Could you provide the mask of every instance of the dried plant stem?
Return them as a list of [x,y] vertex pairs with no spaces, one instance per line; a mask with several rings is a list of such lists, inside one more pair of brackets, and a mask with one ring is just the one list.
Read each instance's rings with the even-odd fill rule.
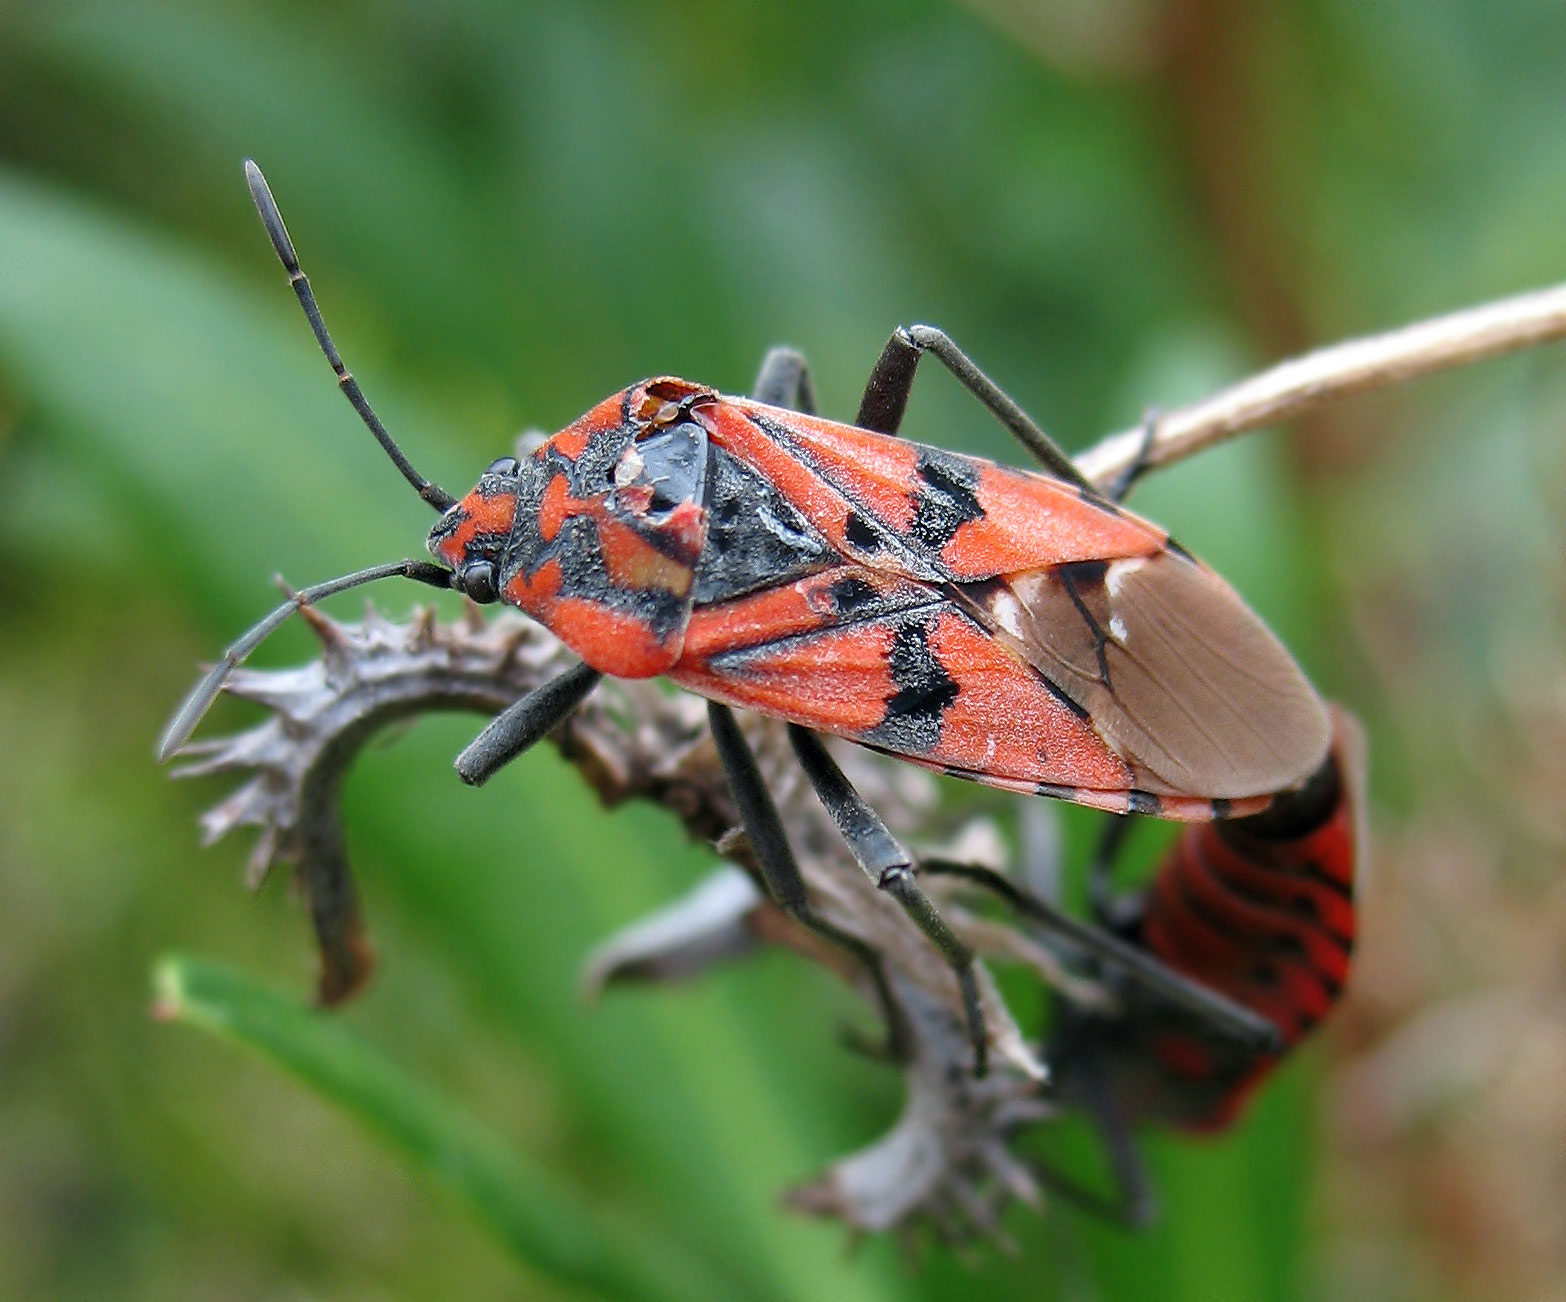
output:
[[[1389,332],[1331,346],[1282,363],[1197,402],[1160,414],[1148,459],[1150,469],[1167,465],[1242,432],[1292,420],[1329,402],[1353,394],[1406,381],[1566,337],[1566,284],[1423,321]],[[1075,459],[1086,477],[1104,484],[1135,460],[1144,436],[1141,428],[1110,435]]]

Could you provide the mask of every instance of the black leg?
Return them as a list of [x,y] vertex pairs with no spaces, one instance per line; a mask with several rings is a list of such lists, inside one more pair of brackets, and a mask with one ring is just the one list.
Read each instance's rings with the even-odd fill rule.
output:
[[583,663],[540,685],[499,714],[457,757],[454,766],[464,782],[474,786],[481,786],[500,769],[550,732],[577,708],[603,675]]
[[968,390],[973,393],[1040,463],[1053,474],[1098,496],[1098,490],[1086,480],[1063,450],[940,329],[924,325],[898,326],[886,344],[867,384],[855,422],[859,427],[894,435],[900,427],[919,360],[926,350],[936,356]]
[[806,359],[799,351],[786,347],[773,347],[766,355],[752,389],[752,396],[757,402],[812,414],[818,409]]
[[961,991],[975,1057],[975,1075],[984,1076],[987,1070],[987,1036],[974,969],[974,953],[944,923],[932,902],[915,881],[911,855],[892,835],[883,821],[852,786],[815,734],[794,724],[789,725],[790,738],[808,778],[857,859],[876,885],[893,897],[942,954],[955,973]]
[[1089,902],[1094,917],[1101,927],[1119,933],[1127,919],[1127,905],[1135,910],[1135,902],[1115,892],[1112,880],[1114,866],[1123,848],[1134,821],[1133,815],[1111,815],[1104,829],[1089,866],[1088,885]]
[[1142,429],[1142,438],[1137,454],[1103,490],[1104,496],[1116,503],[1122,502],[1135,484],[1151,466],[1151,452],[1155,443],[1160,417],[1158,409],[1150,406],[1145,413]]
[[858,958],[869,972],[887,1023],[889,1057],[900,1059],[906,1056],[908,1040],[903,1014],[893,996],[879,955],[870,945],[818,916],[809,905],[807,889],[777,812],[750,747],[728,707],[709,700],[708,713],[713,738],[765,889],[775,903],[803,926]]
[[959,877],[991,891],[1045,931],[1076,946],[1173,1005],[1193,1013],[1239,1043],[1259,1051],[1275,1051],[1279,1046],[1279,1032],[1272,1022],[1223,995],[1173,970],[1152,954],[1097,927],[1077,921],[1050,904],[1023,891],[1003,875],[986,867],[928,858],[919,865],[926,874]]
[[1127,1123],[1114,1106],[1092,1063],[1085,1061],[1074,1066],[1088,1092],[1086,1109],[1105,1148],[1115,1192],[1111,1195],[1100,1193],[1035,1158],[1028,1166],[1049,1190],[1087,1213],[1132,1229],[1144,1229],[1158,1218],[1157,1201],[1147,1169]]

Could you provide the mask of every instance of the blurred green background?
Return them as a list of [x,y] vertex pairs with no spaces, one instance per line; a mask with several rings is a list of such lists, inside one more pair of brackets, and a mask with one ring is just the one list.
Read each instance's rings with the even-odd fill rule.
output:
[[[1059,3],[498,3],[7,0],[0,13],[0,1296],[232,1298],[575,1295],[433,1177],[270,1062],[148,1015],[150,970],[169,949],[220,959],[303,997],[313,965],[302,912],[280,882],[247,899],[239,839],[200,851],[195,817],[223,788],[166,781],[151,742],[201,661],[273,602],[274,569],[301,583],[416,550],[428,519],[335,394],[249,205],[239,159],[263,163],[346,358],[419,467],[458,491],[526,425],[554,429],[632,378],[668,371],[743,391],[767,345],[788,341],[810,354],[826,412],[848,416],[880,344],[899,321],[939,322],[1068,446],[1200,394],[1292,351],[1566,277],[1566,13],[1557,0],[1063,0]],[[1356,992],[1335,1028],[1278,1078],[1236,1136],[1153,1145],[1167,1217],[1141,1239],[1095,1226],[1065,1207],[1010,1219],[1021,1255],[928,1253],[911,1273],[887,1241],[845,1258],[841,1231],[778,1210],[775,1191],[881,1132],[901,1103],[895,1075],[839,1051],[829,1033],[850,1004],[825,975],[778,953],[673,993],[629,993],[583,1008],[575,968],[591,942],[687,885],[712,861],[656,809],[601,813],[572,772],[540,752],[475,794],[448,769],[472,721],[433,720],[363,760],[347,787],[347,824],[382,968],[341,1024],[584,1198],[699,1263],[735,1295],[786,1298],[1546,1297],[1566,1277],[1563,974],[1566,743],[1565,356],[1549,349],[1348,404],[1157,476],[1134,500],[1229,576],[1371,728],[1377,846]],[[943,376],[916,389],[908,432],[955,448],[1014,458],[1002,434]],[[311,652],[293,628],[260,661],[282,665]]]

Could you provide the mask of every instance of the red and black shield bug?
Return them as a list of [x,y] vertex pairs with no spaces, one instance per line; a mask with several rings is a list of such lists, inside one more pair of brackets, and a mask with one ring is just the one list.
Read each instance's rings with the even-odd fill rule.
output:
[[1255,1089],[1287,1053],[1334,1009],[1348,978],[1356,932],[1356,876],[1364,858],[1365,762],[1362,729],[1345,710],[1332,706],[1333,737],[1328,756],[1306,784],[1281,796],[1261,814],[1186,828],[1144,891],[1122,899],[1111,898],[1106,879],[1112,848],[1098,858],[1094,905],[1104,928],[1168,967],[1260,1015],[1277,1030],[1277,1044],[1269,1049],[1243,1046],[1202,1017],[1192,1017],[1150,988],[1123,986],[1120,1015],[1087,1014],[1061,1003],[1047,1055],[1058,1099],[1081,1108],[1091,1117],[1105,1142],[1119,1190],[1106,1199],[1051,1171],[1043,1174],[1056,1189],[1094,1211],[1140,1225],[1154,1214],[1153,1194],[1129,1132],[1143,1121],[1211,1134],[1232,1124]]
[[[1167,537],[1092,487],[1048,437],[939,330],[918,326],[897,329],[873,370],[854,426],[815,417],[807,370],[797,353],[773,350],[749,399],[672,377],[642,381],[606,399],[523,459],[499,458],[459,502],[418,474],[379,423],[335,350],[260,169],[245,164],[251,192],[311,325],[350,402],[421,497],[441,513],[427,543],[438,564],[410,560],[375,567],[302,591],[235,643],[174,719],[161,744],[165,757],[184,743],[232,669],[292,611],[332,593],[393,574],[516,606],[546,625],[583,663],[502,712],[455,761],[462,778],[476,785],[561,722],[602,676],[663,676],[707,698],[713,734],[766,887],[785,910],[859,954],[875,975],[896,1037],[895,1015],[875,954],[814,916],[777,814],[729,708],[737,705],[786,720],[803,767],[867,872],[900,903],[949,960],[961,985],[981,1073],[986,1043],[970,952],[945,925],[915,881],[911,857],[846,780],[817,736],[827,732],[937,770],[1008,790],[1050,795],[1106,810],[1197,821],[1256,813],[1315,773],[1328,747],[1326,708],[1282,645],[1226,584]],[[1042,463],[1048,474],[1019,472],[896,437],[920,356],[932,352]],[[1218,1000],[1214,1011],[1241,1034],[1264,1035],[1256,1019]]]

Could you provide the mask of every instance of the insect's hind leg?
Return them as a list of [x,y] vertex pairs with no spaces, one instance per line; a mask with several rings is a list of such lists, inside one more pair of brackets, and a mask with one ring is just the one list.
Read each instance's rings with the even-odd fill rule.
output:
[[1269,1020],[1220,993],[1174,970],[1153,954],[1101,928],[1078,921],[1021,888],[1004,875],[986,867],[930,857],[920,862],[920,870],[926,874],[958,877],[995,894],[1023,916],[1059,940],[1063,940],[1171,1004],[1197,1016],[1217,1031],[1254,1050],[1274,1051],[1281,1041],[1277,1027]]
[[1135,893],[1128,895],[1117,893],[1113,883],[1114,868],[1137,816],[1129,814],[1110,815],[1093,853],[1088,872],[1088,897],[1093,916],[1100,926],[1118,934],[1131,919],[1131,915],[1137,908]]
[[846,778],[815,733],[792,723],[789,727],[790,739],[810,782],[861,866],[881,890],[892,896],[941,953],[955,973],[963,1001],[974,1056],[976,1077],[987,1073],[988,1038],[978,990],[974,952],[952,932],[915,879],[912,856],[892,835],[882,820]]
[[933,354],[1049,472],[1098,496],[1098,490],[1084,477],[1064,451],[1042,429],[939,328],[918,324],[898,327],[889,338],[868,380],[855,422],[859,427],[886,434],[895,434],[900,427],[919,362],[925,352]]
[[766,892],[785,913],[813,932],[861,960],[870,975],[887,1024],[887,1055],[899,1061],[907,1057],[909,1041],[904,1014],[893,996],[880,956],[870,945],[817,915],[809,905],[807,888],[775,806],[762,777],[754,755],[729,708],[709,700],[708,711],[711,732]]
[[1106,1196],[1037,1158],[1028,1162],[1029,1168],[1052,1193],[1091,1215],[1130,1229],[1145,1229],[1158,1218],[1158,1203],[1145,1162],[1137,1146],[1129,1124],[1117,1109],[1101,1077],[1091,1044],[1083,1045],[1083,1057],[1069,1065],[1071,1073],[1077,1078],[1085,1110],[1104,1147],[1114,1192]]

